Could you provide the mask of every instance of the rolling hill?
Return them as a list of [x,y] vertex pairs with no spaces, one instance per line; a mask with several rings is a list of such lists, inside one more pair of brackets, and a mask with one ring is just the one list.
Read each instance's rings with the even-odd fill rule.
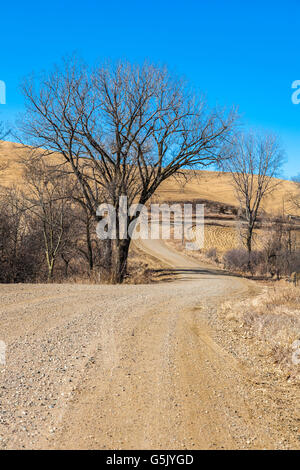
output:
[[[185,170],[185,177],[181,177],[171,178],[163,183],[157,191],[155,195],[157,200],[166,202],[177,201],[189,201],[196,200],[211,201],[233,206],[239,206],[231,183],[231,177],[229,173],[222,173],[214,171],[201,170],[195,171]],[[25,154],[22,148],[19,144],[9,142],[0,142],[0,168],[4,165],[5,169],[0,172],[0,185],[6,186],[15,185],[22,185],[22,168],[19,162],[20,157]],[[299,193],[298,185],[291,181],[281,180],[281,183],[275,191],[264,200],[262,207],[269,215],[275,216],[283,213],[297,215],[297,212],[290,202],[290,196]]]

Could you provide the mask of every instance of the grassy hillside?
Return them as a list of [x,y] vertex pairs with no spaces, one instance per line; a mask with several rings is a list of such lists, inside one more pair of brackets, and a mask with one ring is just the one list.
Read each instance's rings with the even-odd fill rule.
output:
[[[231,182],[231,178],[230,174],[210,171],[197,171],[194,177],[190,172],[185,172],[189,174],[188,182],[185,185],[183,176],[178,182],[178,178],[169,180],[163,183],[158,192],[160,199],[165,200],[185,200],[202,199],[214,201],[230,205],[237,205],[237,200]],[[285,213],[294,214],[296,209],[292,207],[289,201],[291,194],[295,194],[299,191],[296,184],[290,181],[281,180],[281,183],[275,191],[264,200],[263,207],[266,212],[273,215],[281,214],[284,206]]]
[[[236,197],[232,187],[230,174],[210,171],[198,171],[196,172],[186,171],[184,176],[172,178],[163,183],[154,197],[160,201],[188,201],[198,199],[208,200],[230,205],[237,205]],[[0,165],[4,164],[8,166],[4,171],[0,171],[0,185],[8,186],[13,184],[22,185],[22,169],[18,161],[24,153],[20,145],[9,142],[2,142],[0,145]],[[264,210],[272,215],[282,214],[283,207],[286,214],[295,214],[296,212],[289,201],[291,194],[296,194],[297,190],[297,185],[290,181],[282,181],[274,193],[265,199],[263,206]]]

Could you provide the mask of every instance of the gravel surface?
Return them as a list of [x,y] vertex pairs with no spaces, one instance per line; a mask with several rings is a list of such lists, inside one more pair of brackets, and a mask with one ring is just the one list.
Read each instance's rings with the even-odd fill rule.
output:
[[250,448],[285,448],[293,445],[290,435],[273,425],[276,407],[257,407],[262,395],[253,392],[253,371],[231,351],[227,340],[224,348],[217,323],[216,308],[223,295],[237,297],[252,291],[252,283],[235,278],[176,253],[159,241],[150,241],[139,247],[177,269],[177,280],[158,284],[113,286],[101,285],[0,285],[0,339],[7,344],[6,365],[0,365],[0,449],[79,448],[137,449]]

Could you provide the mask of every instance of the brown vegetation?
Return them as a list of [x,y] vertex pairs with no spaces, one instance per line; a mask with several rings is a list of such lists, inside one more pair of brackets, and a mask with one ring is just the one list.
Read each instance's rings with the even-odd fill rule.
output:
[[300,292],[299,288],[295,288],[282,281],[274,287],[265,286],[263,292],[257,297],[240,301],[227,300],[221,305],[220,313],[226,316],[229,321],[238,323],[244,331],[245,337],[250,338],[254,338],[259,342],[260,354],[271,359],[271,360],[287,378],[292,379],[299,380],[299,365],[292,360],[294,351],[293,346],[295,341],[299,340],[300,322],[299,312]]

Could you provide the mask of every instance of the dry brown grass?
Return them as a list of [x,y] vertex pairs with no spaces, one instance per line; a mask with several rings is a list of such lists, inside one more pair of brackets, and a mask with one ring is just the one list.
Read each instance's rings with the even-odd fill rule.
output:
[[222,267],[222,265],[214,259],[211,257],[207,256],[207,251],[203,249],[204,250],[187,250],[181,240],[175,239],[171,237],[170,240],[165,240],[165,243],[177,251],[202,263],[206,264],[210,264],[214,266]]
[[227,300],[221,305],[220,314],[225,316],[227,320],[237,323],[238,327],[245,332],[245,338],[258,340],[266,356],[270,357],[275,365],[295,379],[299,379],[299,365],[294,364],[292,360],[293,349],[292,346],[295,341],[300,339],[300,313],[299,309],[300,299],[300,288],[296,288],[282,281],[271,287],[264,287],[263,292],[257,297],[236,302],[235,300]]
[[146,284],[156,282],[164,279],[163,272],[166,271],[166,276],[170,268],[161,261],[147,253],[141,251],[133,241],[130,248],[128,260],[128,275],[125,280],[125,283],[130,284]]
[[[138,247],[133,243],[132,243],[129,254],[128,261],[128,274],[125,279],[124,284],[149,284],[163,279],[162,271],[166,270],[166,274],[168,274],[169,268],[155,258],[144,252],[141,253]],[[107,276],[103,270],[101,273],[96,269],[91,273],[70,274],[67,279],[63,277],[61,279],[57,278],[52,282],[58,283],[83,284],[95,285],[100,284],[111,284],[111,280],[108,275]]]
[[[191,171],[186,171],[186,174],[190,176],[187,182],[184,186],[184,178],[172,178],[163,183],[156,193],[159,200],[166,201],[177,201],[203,199],[214,201],[224,204],[238,206],[236,196],[231,184],[231,178],[230,174],[210,171],[199,171],[192,173],[196,176],[191,176]],[[286,213],[296,214],[297,212],[289,200],[291,194],[300,193],[296,184],[290,181],[282,180],[281,184],[277,187],[276,191],[271,194],[263,201],[262,207],[268,214],[282,214],[283,206]]]
[[[204,199],[237,206],[237,200],[231,184],[231,178],[229,174],[210,171],[200,171],[192,172],[187,169],[182,177],[171,178],[162,184],[155,194],[155,199],[166,202],[171,201],[187,201],[200,199]],[[24,151],[21,146],[10,142],[0,142],[0,162],[9,164],[7,169],[0,174],[0,185],[8,186],[13,184],[22,185],[22,169],[18,161],[24,155]],[[274,215],[282,212],[283,202],[286,213],[297,213],[289,201],[291,193],[298,193],[298,189],[295,183],[288,181],[282,181],[274,193],[265,199],[263,205],[263,209],[267,212]],[[57,161],[58,155],[53,157]]]
[[[216,249],[218,254],[223,254],[227,251],[234,249],[241,248],[245,248],[243,243],[243,239],[241,235],[238,227],[221,226],[217,225],[211,225],[205,224],[204,231],[204,246],[201,250],[205,252],[214,248]],[[263,245],[263,241],[265,236],[265,230],[256,230],[254,234],[253,241],[253,249],[258,250],[262,249]]]
[[[206,223],[204,227],[204,247],[201,249],[204,253],[215,248],[218,254],[222,255],[227,251],[235,249],[245,248],[244,240],[240,233],[238,226],[231,226],[209,225]],[[252,248],[259,251],[264,249],[265,243],[268,238],[270,232],[265,229],[258,229],[254,231]],[[295,249],[300,250],[300,233],[298,229],[297,231],[292,231],[292,236],[295,241]]]

